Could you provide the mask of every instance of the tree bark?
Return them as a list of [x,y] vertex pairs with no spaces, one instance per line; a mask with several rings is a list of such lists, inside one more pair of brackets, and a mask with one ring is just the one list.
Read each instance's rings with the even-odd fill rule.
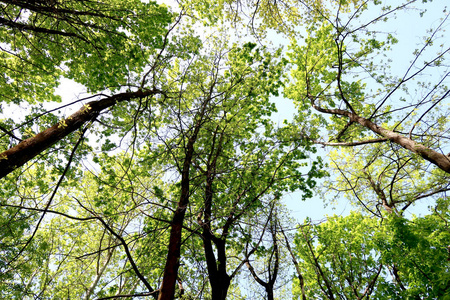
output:
[[[211,226],[212,213],[213,189],[213,183],[215,175],[215,169],[216,161],[221,149],[221,142],[219,142],[219,148],[213,161],[208,167],[206,177],[205,195],[204,222],[200,223],[203,228],[203,241],[206,261],[211,289],[211,295],[212,299],[225,300],[227,295],[228,289],[232,278],[227,274],[226,266],[227,260],[225,247],[226,243],[226,239],[218,238],[212,233]],[[213,241],[217,250],[217,260],[214,253],[213,246]]]
[[201,111],[197,116],[197,120],[194,127],[192,135],[188,140],[185,150],[185,157],[183,163],[181,183],[181,192],[180,197],[171,225],[171,229],[169,241],[168,252],[161,286],[158,298],[158,300],[170,300],[174,299],[178,270],[180,262],[182,232],[182,228],[187,207],[189,203],[190,189],[190,170],[192,163],[192,159],[194,152],[194,145],[195,143],[202,124],[209,98],[205,102],[202,107]]
[[348,111],[337,109],[326,109],[312,103],[312,106],[318,111],[324,113],[344,116],[349,118],[352,121],[372,131],[410,151],[417,154],[435,165],[444,171],[450,174],[450,157],[444,154],[438,152],[426,146],[395,132],[381,127],[369,120]]
[[[211,287],[211,295],[212,299],[225,300],[227,296],[228,291],[231,281],[231,277],[227,273],[226,268],[227,260],[225,247],[226,241],[216,237],[211,236],[204,241],[205,249],[205,253],[208,269],[209,280]],[[214,238],[214,243],[217,249],[217,260],[213,251],[211,240],[210,238]]]
[[181,184],[181,195],[171,224],[171,228],[167,258],[161,288],[159,294],[158,300],[170,300],[174,299],[175,292],[175,288],[180,261],[182,233],[182,228],[187,207],[189,200],[190,180],[189,173],[192,160],[194,145],[197,136],[195,135],[189,139],[187,146],[186,156],[184,160]]
[[153,88],[152,90],[139,90],[135,92],[129,92],[117,94],[100,100],[89,102],[76,112],[67,118],[50,127],[34,136],[22,141],[15,146],[1,153],[0,154],[0,179],[4,177],[16,169],[20,167],[71,133],[79,129],[88,122],[95,119],[101,112],[108,108],[113,107],[116,103],[143,98],[160,93],[161,92]]

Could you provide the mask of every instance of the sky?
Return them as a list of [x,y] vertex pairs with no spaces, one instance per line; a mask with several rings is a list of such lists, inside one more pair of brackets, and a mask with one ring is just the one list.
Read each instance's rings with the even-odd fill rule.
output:
[[[386,23],[382,22],[376,25],[380,32],[389,32],[394,34],[399,41],[398,44],[394,45],[391,52],[387,54],[392,60],[391,65],[392,72],[398,75],[403,74],[410,64],[413,57],[413,50],[420,48],[423,44],[428,28],[435,28],[440,25],[442,19],[447,15],[446,8],[448,4],[448,0],[434,0],[432,4],[427,5],[427,12],[420,18],[418,9],[412,9],[399,13],[397,18],[390,17]],[[321,197],[316,193],[313,198],[302,201],[299,193],[286,194],[283,199],[288,209],[292,211],[294,217],[300,224],[308,217],[314,222],[318,222],[325,221],[327,216],[338,215],[347,216],[353,208],[347,199],[343,198],[339,200],[337,204],[326,205]],[[279,97],[273,101],[277,104],[278,113],[272,118],[281,125],[284,119],[291,120],[296,110],[292,101]],[[423,215],[428,213],[428,207],[433,206],[434,202],[432,199],[426,199],[409,207],[405,215],[407,217]],[[268,35],[278,44],[286,46],[288,42],[274,34]],[[324,158],[331,147],[325,147],[317,146],[318,154]],[[364,16],[369,20],[378,16],[369,12]],[[383,1],[394,6],[398,1]],[[445,26],[448,28],[450,22]],[[317,187],[320,188],[320,181]],[[449,46],[447,42],[446,47]]]
[[[386,23],[378,25],[381,31],[394,33],[400,42],[394,47],[392,52],[388,54],[392,59],[392,68],[394,72],[398,71],[401,72],[408,66],[412,56],[412,51],[420,46],[423,41],[423,36],[426,36],[426,31],[430,26],[435,27],[439,25],[439,19],[445,16],[444,9],[446,5],[446,0],[434,0],[432,5],[427,5],[428,9],[427,13],[421,18],[419,18],[417,9],[404,12],[396,19],[389,19]],[[329,205],[324,208],[324,201],[317,194],[312,198],[302,202],[300,193],[292,193],[284,196],[284,201],[288,209],[292,210],[294,218],[301,223],[307,216],[314,221],[320,221],[325,220],[327,215],[346,215],[350,212],[352,208],[347,199],[342,198],[337,205]],[[63,104],[87,96],[82,85],[77,84],[70,80],[63,79],[57,93],[63,98]],[[277,106],[278,113],[273,116],[273,120],[281,125],[284,119],[291,120],[296,109],[291,100],[278,97],[273,99]],[[417,215],[426,213],[428,206],[433,204],[432,200],[428,200],[412,208],[408,211]],[[287,45],[288,41],[273,33],[269,33],[268,37],[273,40],[275,44]],[[318,155],[325,157],[330,147],[325,148],[318,146]],[[72,113],[76,107],[64,108],[63,112],[66,116]],[[368,19],[375,17],[370,14],[366,14]],[[394,6],[394,2],[390,1]],[[320,188],[320,184],[316,188]]]

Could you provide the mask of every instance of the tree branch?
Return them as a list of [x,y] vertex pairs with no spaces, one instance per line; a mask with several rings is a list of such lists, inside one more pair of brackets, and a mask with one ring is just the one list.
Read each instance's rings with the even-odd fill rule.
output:
[[68,32],[40,27],[35,26],[21,23],[12,21],[4,18],[0,17],[0,24],[1,24],[5,26],[9,26],[10,28],[14,28],[19,30],[30,31],[47,34],[54,35],[52,34],[58,35],[78,38],[86,42],[88,42],[85,38],[77,34],[72,32]]
[[134,272],[141,281],[149,291],[149,295],[155,296],[155,300],[157,298],[157,294],[154,293],[158,292],[154,290],[146,279],[139,270],[139,269],[134,260],[129,249],[128,245],[122,236],[115,231],[112,227],[108,225],[104,219],[96,214],[96,213],[85,206],[78,200],[79,199],[73,198],[76,199],[79,205],[84,209],[93,215],[96,219],[100,221],[105,228],[116,238],[120,241],[125,251],[127,257],[131,265]]
[[36,135],[21,142],[17,145],[1,153],[0,154],[0,179],[4,177],[16,169],[20,167],[71,133],[80,128],[86,123],[94,119],[103,111],[108,108],[112,107],[118,103],[135,99],[143,98],[157,94],[161,92],[155,88],[150,90],[140,90],[133,92],[122,93],[107,97],[103,99],[89,102],[76,112],[67,118],[50,127]]
[[69,169],[75,155],[76,150],[81,143],[84,137],[84,135],[88,128],[85,128],[79,138],[77,142],[73,148],[65,168],[58,181],[44,209],[42,214],[37,223],[30,237],[28,238],[26,243],[14,257],[14,258],[7,263],[9,265],[19,257],[32,241],[38,230],[40,225],[43,220],[45,215],[49,208],[57,192]]
[[323,108],[314,103],[314,96],[309,96],[313,108],[322,113],[344,116],[366,128],[376,133],[410,151],[417,154],[435,165],[444,171],[450,174],[450,158],[445,155],[434,150],[422,144],[416,142],[406,137],[391,130],[381,127],[369,120],[351,112],[339,109],[331,109]]
[[312,140],[313,143],[320,144],[326,146],[337,146],[350,147],[357,146],[374,143],[379,143],[388,141],[388,139],[386,138],[379,138],[377,139],[372,139],[363,141],[351,142],[341,142],[335,143],[327,142],[323,142],[316,140]]

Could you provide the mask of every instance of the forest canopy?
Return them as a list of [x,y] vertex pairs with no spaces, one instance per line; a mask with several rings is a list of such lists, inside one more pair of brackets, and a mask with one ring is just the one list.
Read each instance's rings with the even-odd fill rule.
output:
[[[0,98],[0,294],[2,299],[416,299],[450,299],[450,173],[449,16],[445,1],[323,0],[229,0],[131,1],[107,0],[0,0]],[[311,214],[306,198],[328,206],[351,206],[347,214],[299,220],[292,209]],[[286,203],[287,196],[295,199],[294,208]]]

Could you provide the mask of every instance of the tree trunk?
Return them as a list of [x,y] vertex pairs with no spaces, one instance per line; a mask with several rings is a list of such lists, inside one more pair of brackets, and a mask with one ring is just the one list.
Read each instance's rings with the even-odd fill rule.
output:
[[[217,278],[214,279],[215,283],[213,288],[211,285],[212,291],[212,299],[225,300],[227,295],[228,289],[230,285],[231,279],[226,270],[227,265],[226,248],[225,250],[226,241],[222,239],[215,238],[214,243],[217,249]],[[211,278],[210,281],[211,283]]]
[[185,155],[182,172],[180,201],[178,203],[171,225],[171,229],[168,249],[168,253],[161,286],[158,297],[158,300],[170,300],[174,299],[176,282],[180,260],[182,233],[182,228],[187,207],[189,203],[190,189],[190,170],[192,163],[192,159],[194,152],[194,145],[197,139],[198,134],[200,130],[207,105],[210,99],[208,99],[204,102],[200,112],[197,116],[196,121],[192,135],[188,140],[185,150]]
[[100,112],[115,105],[117,103],[134,99],[144,98],[159,93],[156,89],[144,91],[140,90],[133,92],[128,92],[115,95],[99,100],[90,102],[86,104],[79,110],[67,118],[61,121],[49,128],[32,137],[22,141],[15,146],[1,153],[0,154],[0,179],[4,177],[16,169],[20,167],[74,131],[79,129],[88,122],[95,119]]
[[161,288],[159,293],[158,300],[170,300],[174,299],[175,292],[175,288],[180,261],[182,230],[185,214],[189,200],[189,189],[190,181],[189,174],[192,158],[195,140],[196,136],[189,139],[187,147],[186,156],[184,161],[182,173],[180,201],[179,202],[172,221],[167,258]]
[[[208,277],[211,288],[211,295],[212,299],[225,300],[226,298],[231,279],[226,270],[226,254],[225,247],[226,241],[222,239],[215,237],[211,231],[211,225],[210,227],[211,217],[212,199],[213,195],[212,184],[214,176],[209,168],[208,171],[205,190],[205,197],[204,222],[201,224],[203,228],[203,239],[206,263],[207,263]],[[217,249],[217,260],[214,254],[213,245],[213,241]]]

